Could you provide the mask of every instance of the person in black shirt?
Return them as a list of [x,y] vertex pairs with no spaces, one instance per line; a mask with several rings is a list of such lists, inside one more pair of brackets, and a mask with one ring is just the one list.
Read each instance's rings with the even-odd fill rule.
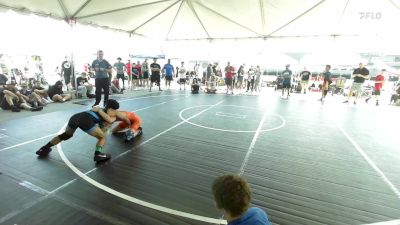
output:
[[348,99],[342,103],[349,103],[350,99],[352,96],[353,92],[355,92],[355,97],[354,104],[356,104],[356,102],[359,96],[362,91],[364,81],[369,78],[369,70],[365,68],[363,63],[359,63],[359,68],[355,69],[352,76],[354,80],[349,92]]
[[72,65],[70,61],[69,62],[68,57],[65,57],[66,60],[64,61],[63,62],[61,66],[61,75],[63,76],[66,87],[67,85],[67,90],[69,89],[69,85],[71,81],[72,69]]
[[162,91],[160,85],[160,78],[161,80],[160,74],[161,68],[159,64],[157,63],[157,59],[155,58],[154,57],[153,62],[150,66],[151,74],[151,78],[150,91],[151,93],[151,90],[153,83],[157,83],[155,84],[159,87],[159,91]]
[[301,78],[301,93],[307,94],[306,93],[306,91],[308,88],[310,76],[311,75],[310,70],[309,72],[305,66],[304,69],[300,74]]
[[330,65],[326,65],[325,70],[322,74],[324,81],[323,79],[322,90],[322,95],[320,101],[324,101],[325,98],[329,89],[329,86],[332,82],[331,78],[331,74],[329,70],[331,69],[331,67]]
[[62,102],[62,103],[71,99],[71,95],[67,94],[64,94],[62,88],[63,85],[61,81],[57,81],[55,84],[55,85],[50,86],[47,93],[51,100],[55,102]]

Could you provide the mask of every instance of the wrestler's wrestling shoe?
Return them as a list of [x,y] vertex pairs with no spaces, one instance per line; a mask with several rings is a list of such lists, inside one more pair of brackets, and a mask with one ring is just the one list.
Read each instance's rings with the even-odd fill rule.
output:
[[125,141],[128,142],[132,140],[133,140],[134,137],[131,130],[129,130],[125,132]]
[[96,150],[94,157],[94,161],[98,162],[105,161],[111,159],[111,155],[109,154],[103,153],[101,152],[97,152]]
[[46,156],[52,151],[51,147],[45,148],[47,147],[41,147],[37,152],[36,150],[36,154],[42,157]]

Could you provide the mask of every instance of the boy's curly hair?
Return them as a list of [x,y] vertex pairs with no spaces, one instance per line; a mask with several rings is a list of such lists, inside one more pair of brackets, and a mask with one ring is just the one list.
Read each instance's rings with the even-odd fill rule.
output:
[[249,186],[246,180],[242,177],[238,175],[232,174],[227,174],[217,178],[213,183],[212,189],[217,208],[224,209],[230,213],[234,217],[239,216],[245,212],[249,207],[251,199],[251,194]]

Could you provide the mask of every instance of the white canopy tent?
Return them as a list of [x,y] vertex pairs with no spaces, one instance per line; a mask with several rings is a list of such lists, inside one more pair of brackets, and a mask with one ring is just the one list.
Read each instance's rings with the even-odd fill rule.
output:
[[[400,0],[228,0],[115,0],[111,1],[91,0],[76,0],[72,1],[60,0],[0,0],[0,11],[12,10],[28,14],[34,14],[77,23],[74,33],[70,33],[67,22],[51,30],[44,30],[37,26],[30,27],[12,20],[2,20],[8,24],[6,35],[3,35],[0,45],[11,46],[5,43],[16,40],[12,35],[7,39],[7,35],[17,31],[20,38],[17,42],[27,42],[22,37],[28,36],[30,42],[41,43],[41,38],[35,39],[35,35],[45,34],[57,39],[68,37],[72,44],[63,46],[75,52],[95,52],[95,49],[101,48],[116,55],[131,53],[164,54],[178,58],[216,59],[237,61],[244,60],[276,59],[273,55],[285,53],[298,52],[318,54],[331,54],[330,59],[341,56],[345,51],[349,54],[364,52],[375,52],[396,53],[400,52],[400,47],[397,43],[400,33],[394,26],[400,19]],[[61,46],[54,46],[46,41],[46,53],[57,51],[66,52]],[[43,45],[28,44],[26,49],[43,51]],[[105,28],[117,32],[101,33],[98,28]],[[89,29],[90,33],[84,33],[82,27]],[[74,47],[78,42],[85,46]]]

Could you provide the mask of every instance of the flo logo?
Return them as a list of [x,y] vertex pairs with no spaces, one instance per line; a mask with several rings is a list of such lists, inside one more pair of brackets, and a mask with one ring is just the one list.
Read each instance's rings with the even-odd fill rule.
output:
[[360,20],[378,20],[382,18],[382,13],[380,12],[361,12],[359,13],[360,15]]

